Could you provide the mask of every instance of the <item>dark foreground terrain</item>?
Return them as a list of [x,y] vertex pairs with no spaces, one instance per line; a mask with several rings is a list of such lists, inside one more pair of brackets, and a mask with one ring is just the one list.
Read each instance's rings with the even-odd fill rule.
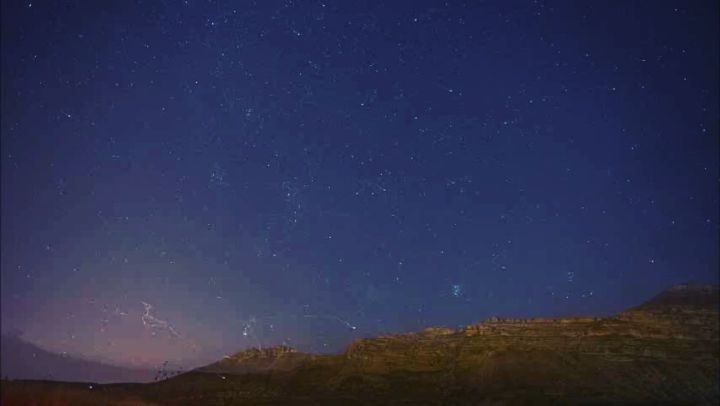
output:
[[157,383],[100,385],[41,381],[2,381],[2,405],[152,405],[370,405],[389,404],[412,405],[521,404],[717,404],[720,400],[718,354],[718,287],[706,285],[677,285],[638,307],[608,318],[526,319],[493,319],[458,330],[429,328],[423,332],[366,339],[354,343],[341,355],[318,355],[301,353],[287,347],[244,351],[202,368]]

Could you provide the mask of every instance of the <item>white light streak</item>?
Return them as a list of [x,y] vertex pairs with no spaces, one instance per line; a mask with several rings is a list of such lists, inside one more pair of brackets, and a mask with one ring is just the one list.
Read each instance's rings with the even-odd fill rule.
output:
[[302,317],[308,318],[325,319],[334,320],[339,322],[343,324],[349,328],[353,330],[357,330],[357,326],[354,325],[345,320],[342,319],[336,316],[328,315],[305,315]]
[[150,313],[153,307],[152,305],[143,301],[142,303],[145,309],[144,313],[141,317],[143,324],[146,328],[154,329],[158,329],[167,331],[174,337],[180,338],[180,336],[170,323],[166,321],[157,318]]

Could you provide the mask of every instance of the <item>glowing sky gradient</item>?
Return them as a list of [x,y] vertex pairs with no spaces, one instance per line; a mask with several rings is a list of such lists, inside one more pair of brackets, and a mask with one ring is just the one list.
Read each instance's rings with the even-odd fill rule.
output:
[[168,361],[189,367],[247,347],[283,343],[308,351],[338,351],[357,338],[428,327],[465,325],[496,315],[520,317],[611,313],[638,303],[670,285],[683,282],[718,282],[718,6],[716,1],[482,1],[61,1],[2,1],[2,262],[2,331],[22,331],[24,339],[47,348],[121,364],[156,365]]

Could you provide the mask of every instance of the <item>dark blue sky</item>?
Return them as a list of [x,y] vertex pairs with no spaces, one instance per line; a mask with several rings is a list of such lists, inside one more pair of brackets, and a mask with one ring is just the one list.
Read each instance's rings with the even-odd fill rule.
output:
[[309,351],[336,351],[360,337],[439,326],[467,325],[493,315],[525,317],[613,313],[646,299],[667,286],[683,282],[718,282],[718,5],[716,1],[486,1],[482,2],[276,1],[7,1],[2,3],[2,325],[47,348],[120,363],[150,365],[166,360],[189,365],[250,346],[285,343]]

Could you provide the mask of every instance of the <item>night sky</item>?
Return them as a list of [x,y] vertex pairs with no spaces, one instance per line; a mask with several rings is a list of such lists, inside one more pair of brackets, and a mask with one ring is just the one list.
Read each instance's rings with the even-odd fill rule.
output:
[[305,351],[336,352],[360,337],[474,323],[495,315],[518,317],[610,314],[635,305],[674,283],[718,281],[719,22],[717,1],[235,1],[24,1],[2,0],[2,253],[2,328],[47,349],[125,365],[196,365],[251,346],[286,344]]

